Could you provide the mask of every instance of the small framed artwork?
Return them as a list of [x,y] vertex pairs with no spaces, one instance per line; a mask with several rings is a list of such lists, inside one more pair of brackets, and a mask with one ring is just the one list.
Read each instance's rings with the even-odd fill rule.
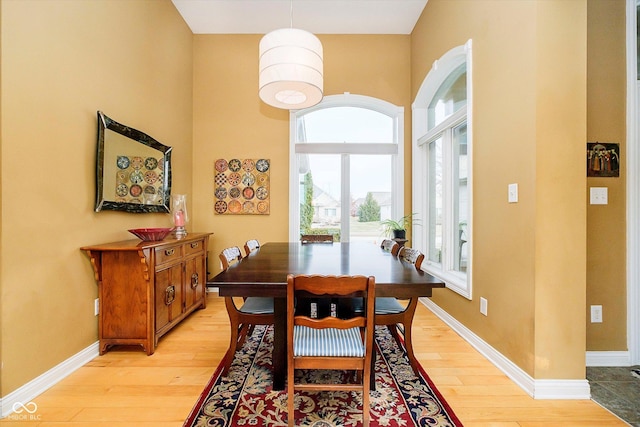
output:
[[618,143],[613,143],[587,142],[587,177],[619,177],[620,159],[620,151]]
[[214,167],[214,210],[217,215],[270,215],[270,176],[271,164],[269,159],[234,159],[216,159]]

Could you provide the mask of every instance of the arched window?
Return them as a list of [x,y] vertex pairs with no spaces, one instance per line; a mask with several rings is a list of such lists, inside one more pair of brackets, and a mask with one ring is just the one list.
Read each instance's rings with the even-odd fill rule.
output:
[[425,226],[414,231],[413,244],[425,252],[427,261],[423,264],[423,268],[446,282],[448,287],[471,299],[471,204],[472,197],[471,172],[472,168],[471,143],[471,39],[465,45],[454,48],[435,62],[420,88],[413,106],[413,211],[426,213]]
[[377,243],[382,239],[380,220],[402,217],[403,213],[403,108],[378,99],[359,95],[346,94],[327,96],[315,107],[291,112],[290,121],[290,205],[300,207],[290,212],[290,240],[294,241],[299,239],[300,234],[319,233],[333,233],[336,240],[345,241],[363,240]]

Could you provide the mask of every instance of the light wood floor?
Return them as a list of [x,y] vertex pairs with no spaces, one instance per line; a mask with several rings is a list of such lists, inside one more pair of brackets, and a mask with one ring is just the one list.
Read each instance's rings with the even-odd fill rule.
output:
[[[37,405],[37,421],[3,419],[0,424],[20,426],[122,427],[129,426],[180,427],[228,347],[229,331],[228,320],[222,299],[215,294],[209,294],[207,309],[196,312],[161,340],[155,354],[149,357],[139,348],[118,348],[98,357],[66,378],[34,400]],[[417,357],[442,394],[466,427],[490,426],[494,427],[581,426],[622,426],[626,424],[592,401],[535,400],[530,397],[422,305],[419,305],[414,322],[414,346]]]

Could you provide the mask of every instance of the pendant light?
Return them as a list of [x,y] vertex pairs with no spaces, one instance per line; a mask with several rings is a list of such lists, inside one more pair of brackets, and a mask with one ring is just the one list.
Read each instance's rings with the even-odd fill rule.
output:
[[267,34],[261,39],[259,47],[260,56],[259,63],[259,96],[266,103],[277,108],[288,109],[301,109],[315,105],[322,100],[323,92],[323,51],[321,42],[316,36],[309,32],[293,28],[293,6],[291,0],[291,28],[277,29]]

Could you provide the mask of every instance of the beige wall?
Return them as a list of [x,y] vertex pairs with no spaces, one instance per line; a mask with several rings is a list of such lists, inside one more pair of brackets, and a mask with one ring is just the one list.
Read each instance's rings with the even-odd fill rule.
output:
[[[210,270],[213,274],[219,271],[218,255],[223,248],[234,245],[242,246],[247,239],[256,238],[262,242],[288,240],[289,150],[289,111],[276,109],[261,102],[257,95],[258,81],[258,53],[259,35],[196,35],[194,54],[195,71],[194,120],[194,201],[197,217],[194,227],[214,233],[210,246]],[[380,98],[404,107],[406,116],[410,118],[410,36],[336,35],[319,35],[324,48],[324,94],[329,95],[347,92]],[[271,213],[267,216],[253,215],[237,216],[213,214],[213,175],[215,158],[269,158],[272,164],[271,177]],[[410,120],[405,124],[405,152],[410,153]],[[405,181],[410,183],[410,158],[406,156]],[[407,212],[410,207],[410,186],[406,186]]]
[[587,319],[589,319],[589,305],[603,305],[603,323],[587,323],[587,351],[627,351],[626,258],[626,144],[626,88],[625,27],[626,21],[625,0],[589,0],[588,27],[587,96],[587,139],[591,142],[601,142],[620,143],[622,164],[619,178],[587,178],[587,187],[608,187],[609,205],[587,205]]
[[134,127],[173,147],[174,192],[191,193],[192,121],[192,34],[169,0],[90,1],[34,0],[2,0],[1,5],[1,166],[2,224],[0,254],[0,299],[1,333],[0,352],[3,364],[0,395],[4,396],[97,341],[97,320],[93,312],[93,301],[97,296],[97,289],[88,258],[78,249],[84,245],[132,238],[126,229],[149,226],[168,226],[171,220],[167,214],[130,214],[118,212],[94,212],[95,155],[97,130],[96,111],[100,109],[115,120]]
[[[474,151],[473,256],[473,300],[468,300],[452,292],[434,292],[434,301],[534,378],[584,378],[585,220],[584,178],[585,104],[586,7],[583,1],[551,2],[519,1],[457,1],[429,0],[412,36],[412,89],[415,94],[434,61],[452,48],[473,39],[473,147]],[[519,203],[507,204],[508,183],[519,183]],[[489,315],[485,317],[479,313],[479,297],[487,298]]]

